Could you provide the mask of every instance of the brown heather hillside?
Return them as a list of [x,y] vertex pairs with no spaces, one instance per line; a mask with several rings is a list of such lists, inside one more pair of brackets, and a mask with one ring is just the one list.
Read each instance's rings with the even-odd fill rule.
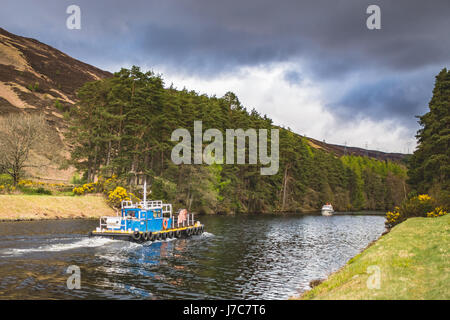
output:
[[59,100],[63,108],[74,104],[76,100],[76,90],[86,82],[112,76],[112,74],[77,60],[51,47],[36,40],[15,35],[0,28],[0,114],[15,112],[44,112],[49,122],[59,129],[64,127],[61,110],[55,107],[55,101]]
[[368,150],[361,148],[330,144],[316,140],[312,138],[308,138],[309,143],[312,147],[321,149],[335,154],[338,156],[349,155],[362,156],[366,156],[380,160],[401,161],[405,156],[405,154],[397,153],[387,153],[375,150]]
[[61,159],[68,156],[68,149],[63,140],[63,133],[65,126],[62,113],[76,103],[76,90],[86,82],[112,76],[112,74],[74,59],[58,50],[36,40],[15,35],[0,28],[0,116],[11,113],[44,113],[48,123],[54,130],[51,139],[61,152],[50,159],[34,149],[31,155],[33,164],[40,166],[27,171],[32,178],[58,180],[69,180],[73,173],[73,169],[65,170],[60,170]]

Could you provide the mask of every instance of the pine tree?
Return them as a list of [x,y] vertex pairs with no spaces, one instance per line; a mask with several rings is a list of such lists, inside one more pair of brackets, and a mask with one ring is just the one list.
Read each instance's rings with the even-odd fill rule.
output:
[[450,185],[450,71],[444,68],[436,77],[435,86],[433,92],[433,96],[429,104],[430,111],[419,118],[419,122],[422,127],[418,132],[416,136],[418,143],[417,148],[410,160],[409,167],[409,182],[418,192],[427,192],[434,187],[448,192]]
[[[255,212],[319,210],[324,202],[333,202],[337,210],[380,208],[398,204],[403,193],[404,169],[400,164],[379,161],[365,157],[345,156],[341,158],[312,146],[306,138],[297,135],[288,129],[276,127],[266,115],[260,115],[255,109],[248,111],[241,103],[235,94],[228,92],[222,97],[201,95],[194,91],[178,90],[171,86],[165,89],[162,77],[151,72],[142,72],[137,66],[114,73],[114,77],[86,84],[78,91],[79,103],[71,111],[67,136],[72,145],[70,162],[92,182],[101,174],[106,176],[117,175],[131,187],[136,185],[140,176],[145,174],[155,196],[179,206],[206,212]],[[204,129],[215,128],[221,131],[224,137],[226,129],[280,129],[280,167],[277,174],[263,177],[260,173],[261,163],[253,164],[176,165],[170,161],[171,151],[176,142],[170,140],[171,133],[178,128],[186,128],[192,135],[195,120],[202,120]],[[247,160],[250,146],[248,140],[245,145],[245,153]]]

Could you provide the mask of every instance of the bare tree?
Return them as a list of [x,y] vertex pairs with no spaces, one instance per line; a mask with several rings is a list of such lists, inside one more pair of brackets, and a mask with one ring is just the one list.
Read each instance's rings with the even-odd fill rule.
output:
[[11,114],[0,119],[0,171],[9,174],[13,179],[15,186],[23,174],[24,168],[33,166],[29,161],[30,150],[38,145],[43,139],[45,134],[46,124],[43,115],[15,114]]

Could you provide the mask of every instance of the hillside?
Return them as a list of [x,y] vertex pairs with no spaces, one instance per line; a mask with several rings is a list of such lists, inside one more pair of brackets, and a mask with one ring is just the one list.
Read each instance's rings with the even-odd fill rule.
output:
[[[59,130],[63,126],[61,110],[72,105],[76,102],[76,90],[86,82],[100,79],[111,76],[111,74],[72,58],[58,50],[36,40],[15,35],[0,28],[0,115],[13,112],[44,112],[49,122]],[[60,108],[55,107],[56,99],[62,104]]]
[[101,175],[105,176],[118,175],[126,185],[135,185],[139,174],[145,173],[152,182],[153,195],[202,212],[262,212],[285,211],[313,211],[330,200],[338,210],[361,209],[383,209],[392,207],[404,197],[406,190],[404,185],[405,173],[401,165],[360,156],[367,156],[380,160],[400,160],[403,156],[329,144],[282,129],[280,133],[280,165],[277,175],[262,177],[257,165],[240,166],[226,165],[216,167],[200,166],[175,166],[170,160],[173,143],[169,141],[171,132],[180,127],[191,130],[195,120],[202,119],[205,128],[217,128],[223,132],[227,129],[248,128],[274,128],[271,119],[241,105],[236,95],[230,92],[220,98],[204,95],[197,92],[164,87],[164,79],[150,72],[143,73],[137,66],[129,70],[124,69],[114,75],[79,61],[37,40],[16,36],[0,28],[0,114],[44,112],[49,124],[54,128],[52,140],[61,152],[48,158],[37,150],[31,156],[41,169],[27,171],[30,178],[67,181],[74,175],[75,167],[60,171],[60,166],[67,158],[82,173],[87,181],[94,181]]
[[70,179],[73,173],[73,167],[66,170],[59,170],[61,159],[68,157],[68,150],[67,145],[64,141],[63,132],[66,126],[63,116],[64,111],[69,110],[76,102],[76,90],[86,82],[100,79],[111,76],[111,74],[72,58],[58,50],[36,40],[15,35],[0,28],[0,116],[11,113],[44,113],[48,124],[54,129],[50,138],[61,152],[57,155],[52,155],[51,159],[42,154],[38,150],[34,150],[31,156],[34,163],[38,164],[39,168],[29,169],[28,174],[35,178],[62,181]]
[[[43,111],[46,115],[49,122],[53,124],[58,131],[65,126],[62,116],[62,110],[66,110],[77,102],[76,91],[86,82],[111,77],[112,74],[77,60],[54,48],[33,39],[12,34],[0,27],[0,115],[15,112],[30,112]],[[373,157],[382,160],[401,160],[404,155],[395,153],[387,153],[359,148],[328,144],[309,137],[310,146],[334,153],[339,156],[346,154],[350,154]],[[56,107],[56,100],[60,101],[61,107]]]
[[349,155],[361,156],[365,156],[376,159],[380,160],[401,161],[405,156],[405,154],[397,153],[387,153],[376,150],[370,150],[362,148],[355,147],[330,144],[308,137],[309,143],[312,147],[324,150],[324,151],[331,152],[338,156]]

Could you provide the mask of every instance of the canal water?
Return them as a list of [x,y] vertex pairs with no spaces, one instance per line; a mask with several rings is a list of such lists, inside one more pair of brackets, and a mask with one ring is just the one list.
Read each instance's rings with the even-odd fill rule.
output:
[[[325,277],[343,266],[347,261],[380,236],[384,229],[384,216],[368,215],[338,215],[330,217],[316,216],[282,215],[204,216],[198,218],[207,226],[204,234],[187,239],[175,239],[143,245],[116,240],[89,238],[85,235],[99,224],[97,220],[74,220],[15,222],[0,222],[0,299],[235,299],[285,299],[309,289],[309,281]],[[79,266],[81,275],[81,288],[69,290],[67,286],[67,268],[72,265]]]

